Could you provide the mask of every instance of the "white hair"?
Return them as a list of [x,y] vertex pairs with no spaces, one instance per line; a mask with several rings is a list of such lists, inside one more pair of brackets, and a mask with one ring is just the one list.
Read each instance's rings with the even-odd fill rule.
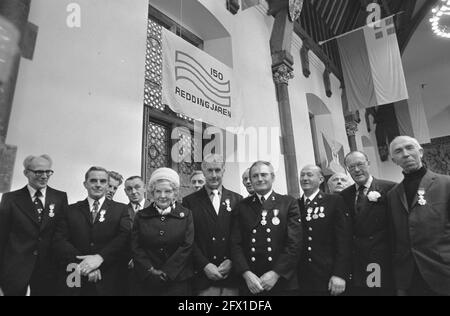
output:
[[424,150],[423,149],[418,140],[412,137],[408,136],[398,136],[391,142],[390,147],[390,153],[392,157],[393,155],[394,149],[394,145],[397,141],[402,140],[410,141],[411,142],[415,145],[417,149],[422,150]]
[[27,157],[26,157],[23,163],[24,168],[25,170],[29,170],[34,160],[39,158],[47,160],[50,164],[51,167],[53,164],[53,162],[50,156],[46,154],[42,154],[44,155],[36,156],[31,155]]

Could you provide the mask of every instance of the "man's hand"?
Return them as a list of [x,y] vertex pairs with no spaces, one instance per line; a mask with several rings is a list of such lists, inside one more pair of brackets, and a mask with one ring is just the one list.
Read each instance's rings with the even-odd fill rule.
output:
[[92,272],[88,275],[88,281],[92,283],[96,283],[102,280],[102,278],[100,270],[96,270]]
[[346,282],[345,280],[338,277],[333,276],[330,280],[329,285],[329,290],[332,296],[338,296],[345,292],[346,288]]
[[232,261],[228,259],[221,263],[221,264],[218,268],[219,274],[220,272],[224,279],[228,278],[230,272],[232,268]]
[[264,290],[263,286],[261,285],[261,281],[256,275],[249,271],[248,271],[244,273],[243,276],[246,282],[248,288],[250,292],[254,295],[258,294],[263,292]]
[[222,274],[219,270],[217,266],[211,263],[209,263],[209,264],[205,266],[204,271],[208,279],[212,280],[213,281],[219,281],[224,279],[224,278]]
[[155,279],[162,282],[166,282],[168,279],[167,274],[160,270],[159,270],[152,268],[149,271],[154,279]]
[[273,271],[269,271],[261,277],[261,284],[265,291],[271,291],[275,286],[277,283],[280,277],[277,273]]
[[78,259],[83,261],[79,264],[81,274],[84,276],[87,276],[92,272],[96,270],[101,266],[104,261],[102,257],[99,255],[90,255],[88,256],[77,256],[77,260]]

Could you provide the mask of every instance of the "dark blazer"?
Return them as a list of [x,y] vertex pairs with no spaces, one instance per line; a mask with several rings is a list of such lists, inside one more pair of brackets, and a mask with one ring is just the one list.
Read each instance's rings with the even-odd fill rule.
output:
[[[242,196],[224,188],[222,189],[221,206],[218,216],[216,212],[205,188],[188,196],[183,199],[183,206],[191,210],[194,218],[195,234],[194,257],[195,272],[194,285],[196,290],[200,291],[212,286],[221,287],[238,287],[236,274],[232,271],[226,280],[217,282],[208,279],[203,270],[206,265],[212,263],[218,266],[227,259],[231,259],[230,239],[231,231],[231,223],[234,210],[237,204],[242,200]],[[228,208],[227,200],[230,203]]]
[[[134,207],[131,202],[127,205],[128,207],[128,212],[130,217],[132,221],[133,223],[136,215],[135,209],[134,211]],[[151,202],[150,201],[146,199],[144,203],[144,205],[143,210],[151,205]]]
[[373,192],[378,192],[381,196],[377,202],[373,202],[369,201],[368,196],[364,197],[361,209],[356,213],[355,206],[357,192],[356,185],[351,186],[341,193],[350,211],[353,225],[353,253],[352,282],[353,286],[368,288],[367,279],[373,271],[367,271],[370,264],[379,264],[381,273],[381,288],[393,288],[393,282],[391,252],[391,247],[389,233],[389,221],[390,217],[387,207],[387,193],[395,186],[394,182],[379,180],[374,178],[368,193]]
[[[63,213],[67,205],[67,194],[47,187],[46,196],[46,203],[42,223],[40,224],[28,189],[26,187],[18,191],[4,194],[0,206],[0,286],[6,295],[18,293],[26,290],[34,270],[38,277],[36,281],[40,284],[35,284],[39,295],[54,295],[56,282],[56,262],[51,247],[51,243],[55,231],[56,223]],[[50,213],[50,207],[55,211]]]
[[[259,277],[270,271],[274,271],[280,275],[280,279],[270,294],[276,294],[298,289],[297,268],[302,242],[302,229],[300,215],[297,202],[294,198],[273,193],[263,206],[258,197],[252,196],[240,202],[235,209],[235,217],[232,228],[232,242],[231,253],[236,273],[241,276],[247,271],[251,271]],[[278,211],[279,225],[273,225],[274,212]],[[262,211],[267,209],[266,225],[262,224]],[[243,293],[249,293],[244,281],[241,284]]]
[[[194,225],[191,211],[178,204],[169,215],[161,216],[153,204],[151,206],[139,212],[136,216],[133,228],[132,237],[132,249],[135,267],[141,291],[140,295],[170,295],[170,293],[176,293],[182,295],[187,295],[190,293],[183,293],[184,283],[193,276],[192,251],[194,240]],[[168,283],[163,283],[153,278],[149,271],[152,267],[166,273],[169,279]],[[177,290],[181,285],[182,289],[178,291]]]
[[[131,222],[126,205],[112,201],[106,199],[100,209],[106,211],[104,222],[100,222],[100,213],[97,217],[95,223],[93,223],[88,201],[85,200],[69,206],[68,210],[63,218],[59,221],[55,235],[54,244],[54,248],[62,265],[62,274],[61,281],[65,282],[68,275],[65,269],[68,264],[77,263],[82,262],[75,257],[89,255],[99,255],[105,260],[100,268],[102,276],[102,280],[94,285],[98,295],[103,296],[121,295],[123,287],[122,281],[126,279],[120,274],[127,270],[122,266],[128,264],[127,252],[130,238]],[[84,277],[82,279],[81,288],[69,288],[66,284],[62,285],[62,294],[74,296],[81,295],[83,288],[91,286]]]
[[426,203],[420,202],[418,193],[415,197],[412,208],[409,208],[403,184],[397,185],[388,195],[388,203],[391,214],[394,262],[394,276],[397,290],[406,290],[410,288],[415,267],[419,270],[425,281],[432,290],[442,295],[450,295],[450,223],[449,219],[450,213],[450,177],[428,171],[422,180],[419,188],[425,191],[424,199]]
[[328,285],[332,276],[336,276],[348,281],[350,276],[351,263],[352,226],[349,212],[342,197],[338,195],[331,195],[320,192],[311,203],[311,208],[319,214],[322,207],[324,217],[308,220],[308,211],[305,207],[303,198],[298,201],[299,203],[303,226],[304,238],[305,241],[299,267],[299,273],[300,287],[301,291],[312,292],[328,292]]

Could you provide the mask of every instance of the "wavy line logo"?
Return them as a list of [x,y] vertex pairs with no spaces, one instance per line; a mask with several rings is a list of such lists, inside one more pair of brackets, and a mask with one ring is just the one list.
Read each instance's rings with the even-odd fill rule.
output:
[[224,107],[231,107],[231,85],[230,81],[224,82],[219,81],[215,77],[219,79],[223,79],[223,75],[212,69],[210,74],[194,57],[180,51],[176,51],[175,66],[175,71],[176,81],[184,80],[189,82],[194,85],[199,92],[204,96],[204,98],[216,105]]

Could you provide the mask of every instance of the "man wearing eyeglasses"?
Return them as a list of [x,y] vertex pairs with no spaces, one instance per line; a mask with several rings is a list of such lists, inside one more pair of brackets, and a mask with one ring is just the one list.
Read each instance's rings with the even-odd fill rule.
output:
[[56,265],[53,253],[50,247],[58,220],[62,215],[67,205],[67,194],[48,187],[48,181],[53,174],[52,165],[52,159],[47,155],[41,156],[28,156],[24,162],[24,174],[28,179],[28,185],[22,189],[14,192],[4,194],[0,206],[0,292],[7,296],[51,296],[56,294]]
[[356,184],[344,190],[341,194],[350,210],[353,222],[353,276],[350,288],[350,295],[357,296],[382,296],[393,295],[394,291],[391,259],[390,240],[388,232],[388,223],[389,215],[387,209],[387,193],[394,187],[395,183],[374,178],[369,172],[370,162],[367,155],[363,152],[356,151],[346,155],[345,164]]

